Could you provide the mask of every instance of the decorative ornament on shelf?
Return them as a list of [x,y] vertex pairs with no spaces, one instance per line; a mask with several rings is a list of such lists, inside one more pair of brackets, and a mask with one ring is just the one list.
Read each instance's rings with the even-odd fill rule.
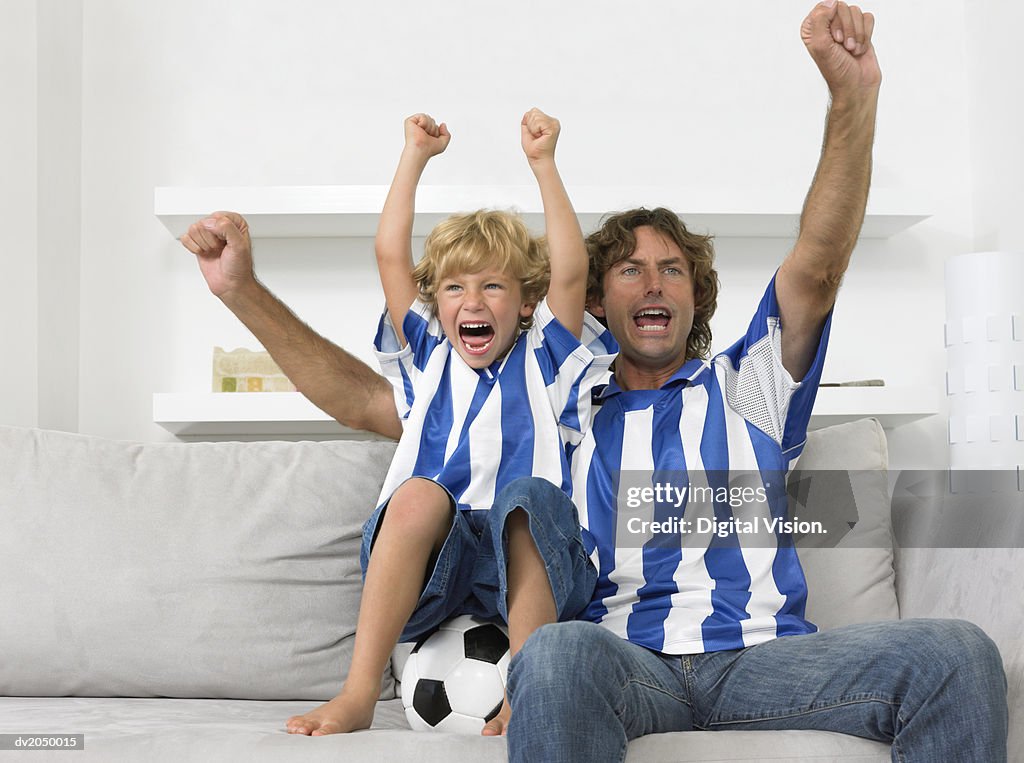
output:
[[215,346],[213,353],[212,392],[293,392],[297,390],[266,351],[256,351],[240,348],[229,352]]
[[842,387],[882,387],[886,385],[883,379],[865,379],[863,380],[854,380],[838,382],[824,382],[819,384],[819,387],[829,388]]

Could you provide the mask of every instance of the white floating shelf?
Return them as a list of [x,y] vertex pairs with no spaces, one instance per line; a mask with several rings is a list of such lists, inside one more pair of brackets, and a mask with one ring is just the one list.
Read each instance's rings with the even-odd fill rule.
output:
[[[154,421],[175,435],[183,437],[224,436],[328,436],[349,439],[376,439],[376,436],[345,427],[317,408],[299,393],[269,392],[265,393],[158,393],[153,396]],[[811,419],[813,429],[871,416],[878,418],[884,428],[891,428],[936,414],[938,410],[936,390],[929,388],[865,387],[820,388]]]
[[[233,210],[245,216],[249,223],[251,236],[259,238],[373,237],[388,190],[388,186],[282,186],[274,187],[156,187],[154,198],[155,213],[174,237],[180,237],[192,223],[216,210]],[[707,195],[663,187],[605,187],[581,186],[568,189],[585,233],[597,228],[601,217],[609,212],[641,206],[664,206],[677,211],[692,229],[722,237],[796,238],[801,200],[744,206],[712,201]],[[535,186],[419,186],[413,235],[424,236],[441,220],[454,213],[488,207],[518,209],[532,230],[543,232],[543,215],[539,192]],[[927,218],[928,214],[910,213],[869,203],[861,234],[862,238],[888,238]]]
[[810,429],[816,429],[867,417],[876,417],[886,430],[938,414],[938,393],[935,387],[911,387],[869,386],[865,387],[827,387],[819,388],[811,416]]
[[263,393],[157,393],[153,395],[153,417],[155,422],[179,437],[228,436],[293,436],[297,435],[342,437],[346,439],[378,439],[376,435],[345,427],[308,401],[300,392],[267,392]]

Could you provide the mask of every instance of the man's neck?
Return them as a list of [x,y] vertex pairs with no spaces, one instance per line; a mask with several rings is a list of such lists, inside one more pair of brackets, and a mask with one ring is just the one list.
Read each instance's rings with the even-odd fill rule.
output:
[[660,389],[684,365],[685,361],[659,368],[651,368],[634,364],[620,355],[616,360],[614,368],[614,376],[617,384],[623,391]]

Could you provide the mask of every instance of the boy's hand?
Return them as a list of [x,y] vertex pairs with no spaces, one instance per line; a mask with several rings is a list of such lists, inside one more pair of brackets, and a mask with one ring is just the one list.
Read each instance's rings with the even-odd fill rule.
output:
[[441,153],[446,149],[451,138],[445,123],[438,124],[428,115],[420,113],[405,119],[405,128],[406,150],[412,150],[426,158],[432,157]]
[[221,298],[231,290],[255,280],[248,224],[241,215],[231,212],[215,212],[210,216],[191,225],[189,229],[180,239],[181,243],[196,256],[202,273],[212,293]]
[[547,160],[553,160],[555,148],[560,130],[560,122],[534,107],[525,114],[522,120],[521,127],[523,149],[531,165]]

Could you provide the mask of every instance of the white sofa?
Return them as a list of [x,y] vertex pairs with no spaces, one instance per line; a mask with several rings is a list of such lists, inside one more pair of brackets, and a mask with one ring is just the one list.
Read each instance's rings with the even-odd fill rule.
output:
[[[32,752],[31,761],[304,761],[333,760],[504,761],[505,740],[412,732],[406,724],[391,669],[384,674],[374,727],[367,732],[319,738],[287,735],[282,722],[336,694],[350,659],[361,586],[358,558],[360,527],[373,505],[394,447],[388,442],[287,442],[136,444],[63,433],[0,426],[0,734],[85,734],[82,753]],[[892,557],[884,434],[873,419],[812,432],[800,465],[802,469],[844,468],[868,475],[856,487],[857,523],[837,549],[801,548],[809,583],[808,617],[825,629],[849,622],[912,616],[954,616],[974,620],[991,634],[1002,650],[1010,683],[1011,761],[1023,760],[1021,695],[1024,681],[1024,579],[1021,551],[984,549],[908,549]],[[630,743],[629,761],[888,761],[888,745],[838,734],[795,732],[702,732],[653,735]],[[838,521],[832,500],[814,500],[826,521]],[[20,754],[0,751],[0,763]]]

